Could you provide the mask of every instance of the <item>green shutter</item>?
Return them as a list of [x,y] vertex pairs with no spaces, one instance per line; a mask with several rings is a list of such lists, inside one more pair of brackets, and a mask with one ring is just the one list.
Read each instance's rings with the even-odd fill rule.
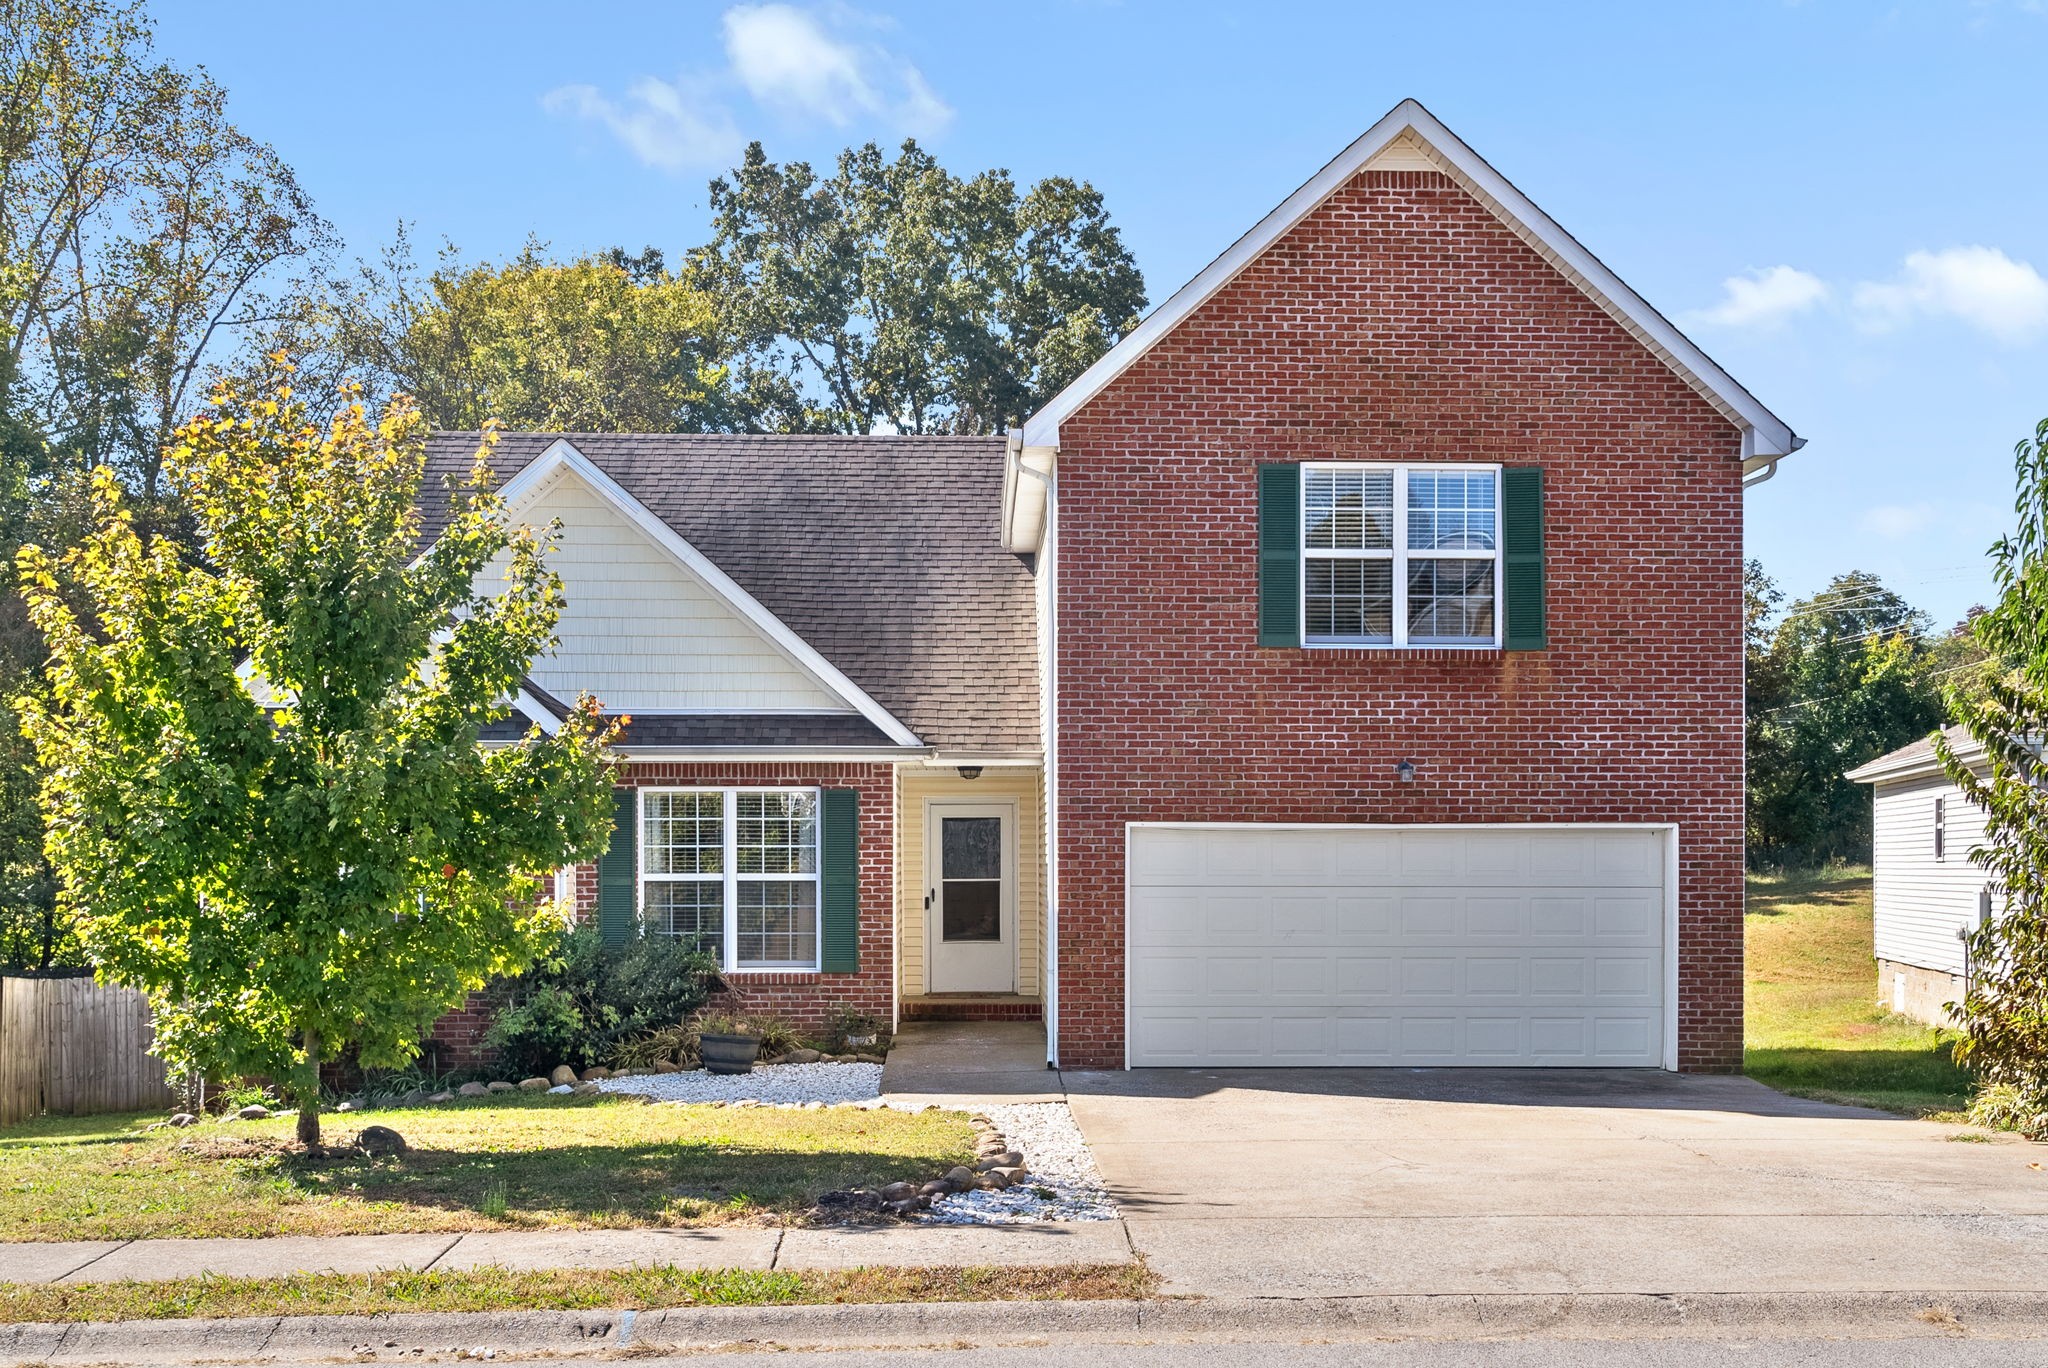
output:
[[615,792],[615,822],[609,848],[598,860],[598,921],[602,938],[607,945],[621,945],[628,939],[637,920],[637,790],[619,787]]
[[1546,580],[1544,538],[1544,486],[1542,469],[1533,467],[1516,467],[1503,470],[1502,497],[1503,517],[1504,645],[1507,650],[1535,650],[1547,647]]
[[1300,604],[1301,498],[1300,465],[1291,463],[1275,463],[1258,466],[1259,564],[1258,644],[1263,647],[1299,648],[1301,641]]
[[853,973],[859,970],[858,921],[858,790],[849,789],[826,789],[821,794],[820,837],[821,906],[821,970],[832,973]]

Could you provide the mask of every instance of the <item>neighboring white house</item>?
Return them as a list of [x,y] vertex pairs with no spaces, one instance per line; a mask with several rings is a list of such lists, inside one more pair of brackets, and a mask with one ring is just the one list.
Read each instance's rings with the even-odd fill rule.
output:
[[[1934,1024],[1950,1024],[1945,1004],[1961,1000],[1971,971],[1964,936],[1993,916],[1993,897],[1986,872],[1970,860],[1970,852],[1983,838],[1983,814],[1943,772],[1929,737],[1875,759],[1845,776],[1873,786],[1874,945],[1880,1006]],[[1983,752],[1961,727],[1949,727],[1944,734],[1966,763]]]

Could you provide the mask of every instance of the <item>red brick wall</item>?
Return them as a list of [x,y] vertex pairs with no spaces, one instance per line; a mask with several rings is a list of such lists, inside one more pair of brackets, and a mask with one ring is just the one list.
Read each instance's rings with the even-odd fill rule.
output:
[[[1679,1059],[1686,1070],[1729,1070],[1740,1066],[1743,873],[1742,530],[1738,430],[1476,203],[1436,172],[1373,172],[1358,176],[1061,428],[1058,516],[1059,1056],[1069,1068],[1123,1064],[1124,823],[1132,820],[1350,822],[1676,821],[1681,824]],[[1315,459],[1479,461],[1540,465],[1546,470],[1550,648],[1539,652],[1272,650],[1256,646],[1256,465]],[[1394,764],[1414,759],[1418,779],[1397,786]]]
[[[850,787],[859,791],[859,969],[857,973],[738,972],[730,976],[732,991],[713,1000],[713,1009],[779,1015],[803,1030],[818,1030],[832,1007],[844,1004],[888,1023],[893,1007],[894,783],[892,768],[882,764],[768,765],[663,761],[632,763],[623,782],[634,787]],[[470,1067],[488,1060],[480,1042],[491,1018],[489,1002],[474,996],[466,1007],[440,1020],[429,1044],[445,1068]],[[576,867],[574,892],[578,921],[593,920],[597,914],[597,883],[594,863]]]

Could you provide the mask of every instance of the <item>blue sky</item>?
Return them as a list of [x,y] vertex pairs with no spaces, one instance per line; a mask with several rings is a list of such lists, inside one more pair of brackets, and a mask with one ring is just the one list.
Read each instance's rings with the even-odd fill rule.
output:
[[1023,3],[434,3],[279,6],[230,0],[159,0],[159,44],[168,57],[205,64],[228,89],[237,122],[284,154],[355,252],[372,253],[402,218],[479,256],[507,254],[532,232],[566,255],[618,244],[682,251],[705,235],[704,183],[754,137],[777,159],[827,160],[847,143],[915,134],[958,173],[1003,165],[1023,181],[1060,173],[1093,181],[1137,254],[1155,301],[1171,292],[1399,99],[1416,96],[1811,441],[1749,500],[1749,548],[1796,595],[1851,567],[1873,571],[1946,623],[1989,594],[1983,550],[2010,520],[2010,447],[2048,413],[2048,103],[2039,98],[2048,4],[2038,0],[1431,4],[1066,0]]

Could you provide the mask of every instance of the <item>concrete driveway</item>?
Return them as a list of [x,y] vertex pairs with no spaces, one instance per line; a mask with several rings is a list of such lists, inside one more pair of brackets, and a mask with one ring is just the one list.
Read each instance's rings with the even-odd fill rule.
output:
[[2048,1147],[1785,1097],[1748,1080],[1631,1071],[1353,1070],[1144,1071],[1063,1074],[1071,1106],[1113,1194],[1123,1204],[1133,1244],[1165,1278],[1168,1290],[1217,1296],[1406,1294],[2048,1291]]

